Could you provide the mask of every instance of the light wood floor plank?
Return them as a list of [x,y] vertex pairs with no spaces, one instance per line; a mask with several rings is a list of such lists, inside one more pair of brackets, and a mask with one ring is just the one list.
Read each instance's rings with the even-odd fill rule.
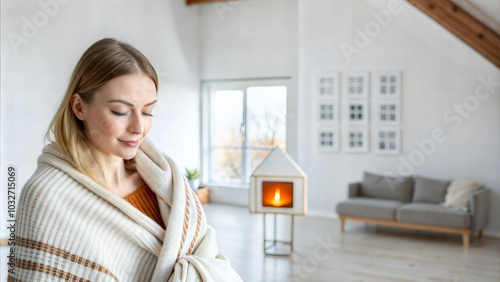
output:
[[[253,282],[310,281],[427,281],[454,282],[473,281],[500,281],[500,240],[495,238],[486,238],[478,239],[472,236],[468,252],[464,254],[461,235],[445,234],[370,225],[362,223],[346,221],[344,233],[340,233],[340,224],[337,220],[295,216],[294,251],[292,255],[284,257],[263,254],[263,214],[250,214],[248,208],[213,204],[204,205],[209,224],[216,230],[220,252],[229,257],[232,265],[245,281]],[[288,216],[278,215],[278,240],[289,240],[290,220]],[[269,214],[266,220],[268,229],[272,228],[273,217]],[[268,239],[272,238],[272,232],[268,230]]]

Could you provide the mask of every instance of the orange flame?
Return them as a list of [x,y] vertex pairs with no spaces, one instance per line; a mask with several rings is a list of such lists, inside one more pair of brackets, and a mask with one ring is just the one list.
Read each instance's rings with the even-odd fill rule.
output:
[[280,193],[280,189],[278,188],[275,193],[274,200],[272,202],[273,205],[276,206],[281,206]]

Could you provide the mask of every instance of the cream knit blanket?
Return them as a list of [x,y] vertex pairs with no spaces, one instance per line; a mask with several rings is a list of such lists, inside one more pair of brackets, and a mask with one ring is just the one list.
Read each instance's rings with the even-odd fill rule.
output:
[[200,202],[188,185],[181,170],[169,157],[161,153],[147,138],[141,145],[135,158],[137,171],[157,196],[162,218],[166,227],[165,231],[153,220],[135,208],[125,200],[115,195],[72,167],[65,156],[52,143],[46,146],[38,160],[38,166],[33,176],[28,180],[21,193],[16,217],[17,221],[15,254],[16,258],[15,275],[9,274],[8,281],[216,281],[242,281],[227,259],[218,252],[214,230],[208,225]]

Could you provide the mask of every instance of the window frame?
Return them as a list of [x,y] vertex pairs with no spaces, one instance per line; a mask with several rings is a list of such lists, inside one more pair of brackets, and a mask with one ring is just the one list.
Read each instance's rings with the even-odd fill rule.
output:
[[[202,130],[201,139],[202,146],[201,155],[202,185],[224,187],[245,188],[249,188],[249,183],[245,183],[244,179],[249,179],[252,172],[249,167],[251,162],[247,157],[249,149],[272,149],[273,147],[266,148],[257,146],[250,146],[247,141],[248,132],[245,127],[242,137],[242,142],[240,146],[233,147],[242,150],[242,167],[241,176],[239,181],[229,182],[219,182],[215,181],[211,178],[216,167],[214,164],[215,159],[214,152],[215,145],[213,133],[214,128],[213,118],[214,120],[214,95],[217,91],[232,90],[239,90],[243,92],[243,125],[247,127],[247,89],[251,87],[285,86],[287,90],[286,121],[286,133],[287,151],[289,150],[290,128],[296,123],[290,124],[290,110],[296,103],[290,101],[290,94],[292,90],[290,77],[284,77],[282,78],[244,79],[210,80],[202,81],[201,86],[201,108],[202,112],[201,119]],[[291,113],[295,113],[294,108]]]

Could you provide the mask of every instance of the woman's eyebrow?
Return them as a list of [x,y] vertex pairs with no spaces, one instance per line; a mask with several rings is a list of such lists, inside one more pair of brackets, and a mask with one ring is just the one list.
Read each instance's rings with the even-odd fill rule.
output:
[[145,105],[145,107],[149,106],[157,102],[157,100],[154,100],[154,101]]
[[[119,99],[113,99],[115,100],[111,100],[106,103],[121,103],[129,106],[134,107],[134,105],[126,101]],[[157,100],[153,100],[155,101],[149,103],[145,105],[146,106],[144,107],[149,106],[157,102]]]

